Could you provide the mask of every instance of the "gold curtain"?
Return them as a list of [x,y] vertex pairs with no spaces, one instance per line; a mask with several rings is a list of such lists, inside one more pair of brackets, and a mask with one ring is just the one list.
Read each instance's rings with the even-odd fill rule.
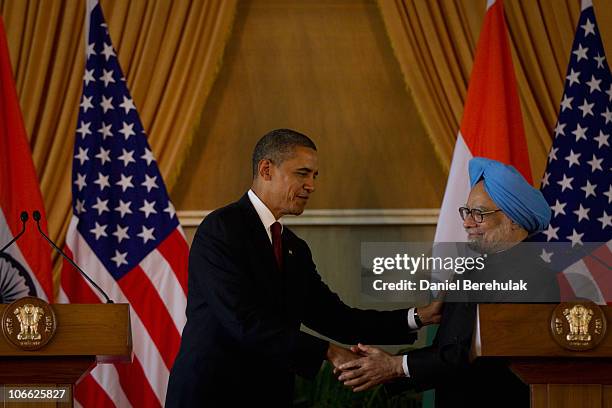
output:
[[[422,119],[442,164],[448,170],[461,117],[476,45],[487,1],[463,0],[377,0],[397,59],[401,68],[408,89],[412,94],[421,114]],[[504,4],[513,54],[513,60],[516,73],[533,173],[536,183],[543,172],[556,120],[576,25],[580,14],[580,0],[506,0]],[[604,44],[612,44],[612,32],[606,30],[612,20],[612,15],[604,0],[594,0],[594,6]]]
[[403,74],[409,92],[411,92],[422,118],[425,127],[443,167],[448,172],[455,141],[460,122],[480,24],[484,11],[483,7],[466,7],[462,4],[451,0],[438,2],[415,0],[379,0],[379,5],[391,43]]
[[[100,0],[111,36],[132,95],[168,189],[172,190],[206,100],[221,63],[225,43],[229,36],[236,7],[236,0]],[[71,214],[71,170],[74,138],[84,69],[84,24],[85,0],[0,0],[0,10],[5,22],[13,70],[27,132],[48,215],[50,235],[54,240],[63,242]],[[59,263],[55,258],[54,278],[56,291],[59,277]]]

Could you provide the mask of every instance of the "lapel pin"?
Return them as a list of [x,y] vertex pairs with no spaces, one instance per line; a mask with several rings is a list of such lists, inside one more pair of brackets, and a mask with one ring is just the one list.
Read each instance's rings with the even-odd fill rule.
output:
[[293,255],[293,253],[291,249],[288,250],[289,255]]

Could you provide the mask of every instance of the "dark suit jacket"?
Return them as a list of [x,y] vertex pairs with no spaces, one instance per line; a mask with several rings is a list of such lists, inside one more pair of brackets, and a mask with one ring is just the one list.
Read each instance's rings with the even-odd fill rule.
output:
[[[463,292],[457,295],[449,302],[445,303],[439,328],[431,346],[409,352],[407,361],[411,378],[398,380],[389,386],[391,392],[400,391],[408,387],[424,390],[434,388],[436,407],[468,408],[487,407],[503,407],[514,408],[529,407],[529,389],[507,367],[507,362],[501,360],[469,362],[469,358],[476,315],[477,303],[471,299],[476,298],[482,303],[483,297]],[[464,277],[474,281],[489,281],[492,277],[497,279],[512,278],[516,280],[523,278],[538,277],[529,281],[528,292],[511,294],[496,292],[484,297],[488,303],[529,302],[553,303],[558,301],[559,287],[554,273],[545,267],[537,254],[529,257],[524,256],[525,246],[516,246],[508,250],[498,254],[488,256],[484,270]]]
[[405,310],[385,312],[360,310],[348,307],[323,283],[316,270],[308,245],[285,227],[283,231],[283,271],[278,269],[267,233],[246,193],[239,201],[211,213],[199,227],[190,250],[187,313],[187,322],[183,332],[180,350],[171,372],[166,401],[166,407],[209,406],[232,406],[239,404],[270,406],[290,406],[293,396],[294,373],[309,377],[316,375],[326,354],[328,342],[300,331],[301,324],[342,343],[403,344],[414,342],[415,334],[409,332]]

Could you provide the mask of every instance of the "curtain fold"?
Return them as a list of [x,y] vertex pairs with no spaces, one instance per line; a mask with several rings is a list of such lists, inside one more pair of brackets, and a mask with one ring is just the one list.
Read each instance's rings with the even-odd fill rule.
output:
[[[398,62],[403,73],[407,89],[411,92],[420,111],[422,119],[442,164],[448,170],[461,118],[474,52],[486,6],[486,1],[462,0],[378,0],[379,7]],[[532,168],[536,181],[543,172],[558,112],[569,55],[580,10],[580,2],[576,0],[505,0],[504,5],[508,25]],[[604,21],[609,18],[609,12],[603,8],[605,3],[595,0],[595,10],[605,12]],[[604,43],[612,43],[610,33],[602,32]],[[599,18],[600,29],[603,21]]]
[[[379,0],[378,4],[393,48],[405,80],[407,88],[414,98],[427,132],[430,137],[443,168],[448,171],[452,157],[456,134],[459,127],[480,24],[484,13],[484,8],[468,7],[457,1],[439,1],[435,2],[402,0]],[[437,14],[433,10],[440,10]]]
[[[169,191],[173,190],[208,96],[222,61],[224,48],[232,27],[237,0],[101,0],[112,38],[134,100]],[[49,230],[53,239],[62,242],[70,217],[72,151],[81,93],[85,46],[83,37],[85,0],[0,0],[0,10],[5,22],[13,70],[27,132],[49,219]],[[486,4],[486,0],[378,0],[378,5],[408,90],[414,99],[422,120],[442,166],[448,170],[462,114],[475,49]],[[536,180],[543,171],[561,96],[567,63],[580,8],[579,0],[505,0],[505,8],[533,172]],[[612,12],[604,8],[605,0],[593,0],[605,46],[612,43]],[[57,267],[54,279],[58,279]]]
[[[225,44],[230,34],[236,7],[236,0],[100,0],[111,36],[128,84],[168,190],[172,191],[201,113],[221,63]],[[69,223],[71,211],[71,171],[74,139],[84,71],[84,24],[85,0],[0,0],[0,10],[5,22],[13,70],[25,124],[46,207],[51,237],[62,244]],[[57,290],[60,263],[56,257],[54,275]]]

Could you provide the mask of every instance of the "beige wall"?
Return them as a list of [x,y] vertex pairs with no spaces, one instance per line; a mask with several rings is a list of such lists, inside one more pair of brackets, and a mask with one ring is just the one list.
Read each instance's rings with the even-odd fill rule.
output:
[[281,127],[293,128],[311,136],[318,145],[320,158],[320,177],[316,192],[308,208],[439,208],[446,177],[437,161],[412,99],[406,91],[402,76],[391,49],[380,14],[374,0],[318,0],[300,1],[278,0],[248,0],[239,2],[234,28],[226,50],[223,64],[206,106],[188,159],[172,197],[178,210],[213,209],[236,199],[248,188],[250,181],[250,156],[255,142],[268,130]]
[[[308,243],[319,273],[327,284],[349,305],[359,307],[373,307],[380,309],[402,307],[413,304],[413,299],[407,298],[405,302],[399,303],[383,303],[369,301],[361,297],[360,277],[361,271],[361,242],[432,242],[436,226],[432,224],[416,225],[293,225],[289,228]],[[189,226],[184,229],[190,246],[196,227]]]

